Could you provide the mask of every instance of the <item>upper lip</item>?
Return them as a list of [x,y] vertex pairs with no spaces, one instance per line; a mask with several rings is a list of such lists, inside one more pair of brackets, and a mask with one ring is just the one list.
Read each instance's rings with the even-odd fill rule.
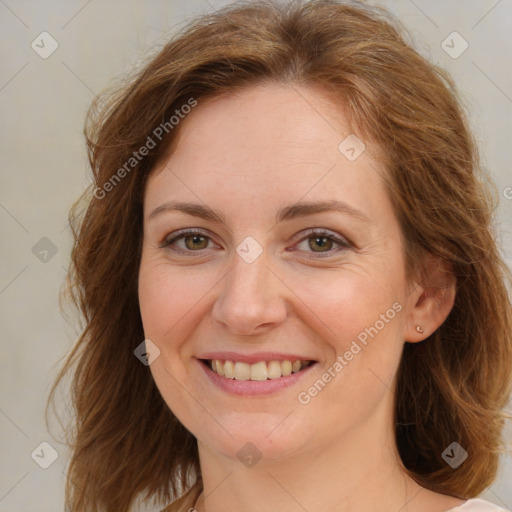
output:
[[283,361],[287,360],[292,362],[297,360],[304,361],[313,361],[315,359],[295,354],[288,353],[266,352],[261,352],[250,354],[245,354],[228,351],[222,351],[218,352],[211,352],[205,353],[198,357],[198,359],[209,360],[227,360],[235,362],[244,362],[250,364],[257,363],[263,361],[270,361],[274,360]]

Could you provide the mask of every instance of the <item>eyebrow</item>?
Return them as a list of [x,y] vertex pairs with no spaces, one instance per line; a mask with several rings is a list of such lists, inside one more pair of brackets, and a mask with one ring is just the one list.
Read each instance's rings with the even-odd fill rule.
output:
[[[357,220],[369,223],[370,219],[365,213],[343,202],[333,200],[328,201],[312,202],[299,202],[279,209],[276,215],[276,222],[280,222],[306,216],[333,211],[343,213],[349,215]],[[152,211],[148,217],[148,221],[165,212],[178,211],[196,217],[224,224],[226,223],[225,216],[219,211],[204,205],[187,202],[170,201],[159,206]]]

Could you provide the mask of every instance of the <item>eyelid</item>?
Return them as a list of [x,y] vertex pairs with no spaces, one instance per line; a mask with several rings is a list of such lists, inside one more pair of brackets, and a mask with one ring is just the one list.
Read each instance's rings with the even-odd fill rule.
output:
[[309,238],[313,236],[324,236],[329,237],[333,239],[341,244],[344,244],[348,246],[354,245],[345,237],[325,228],[309,228],[304,231],[300,233],[300,237],[299,241]]

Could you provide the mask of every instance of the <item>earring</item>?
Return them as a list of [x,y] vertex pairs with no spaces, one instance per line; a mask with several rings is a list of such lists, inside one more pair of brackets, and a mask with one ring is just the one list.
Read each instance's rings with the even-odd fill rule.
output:
[[424,332],[422,327],[419,325],[417,325],[416,328],[417,332],[421,334],[423,334],[423,332]]

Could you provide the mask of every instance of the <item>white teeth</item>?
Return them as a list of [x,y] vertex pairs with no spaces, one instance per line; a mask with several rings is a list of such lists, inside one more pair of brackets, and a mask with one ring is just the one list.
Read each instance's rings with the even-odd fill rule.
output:
[[267,370],[267,375],[269,379],[273,379],[282,377],[281,370],[281,365],[279,361],[271,361],[268,363]]
[[294,373],[298,371],[302,368],[302,364],[300,360],[299,360],[292,362],[292,372]]
[[292,372],[292,362],[290,361],[282,361],[281,364],[281,368],[282,376],[287,376],[291,374]]
[[220,360],[211,360],[210,365],[211,369],[217,374],[226,378],[238,380],[243,380],[264,381],[268,379],[275,379],[295,373],[309,365],[309,361],[303,361],[299,360],[291,361],[279,361],[273,360],[268,362],[262,361],[254,364],[250,364],[243,362],[235,362],[228,360],[223,362]]
[[[215,361],[212,361],[212,367],[213,371],[216,371],[220,376],[224,376],[224,366],[221,361],[217,360],[213,360]],[[215,364],[215,368],[213,368],[213,364]]]
[[225,361],[224,366],[224,376],[227,378],[231,378],[232,380],[235,376],[234,369],[234,363],[231,361]]
[[265,362],[261,362],[254,364],[250,365],[250,380],[262,381],[267,380],[267,367]]
[[250,380],[251,372],[250,366],[248,363],[240,362],[235,362],[234,367],[234,376],[235,380]]

